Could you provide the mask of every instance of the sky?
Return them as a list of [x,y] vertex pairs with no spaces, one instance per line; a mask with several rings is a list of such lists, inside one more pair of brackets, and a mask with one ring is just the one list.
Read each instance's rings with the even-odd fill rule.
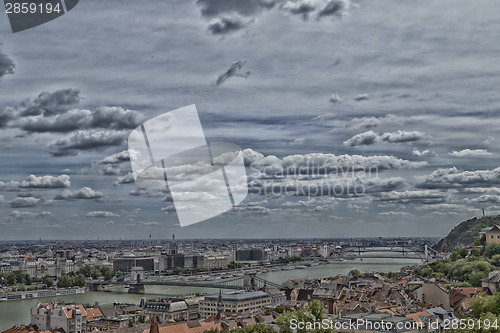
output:
[[[500,214],[499,126],[500,48],[496,33],[500,28],[500,2],[447,0],[432,1],[296,0],[215,0],[179,1],[82,0],[74,9],[59,18],[29,30],[12,33],[6,14],[0,17],[0,240],[29,239],[109,239],[184,238],[233,238],[372,237],[445,236],[458,222],[475,216]],[[207,142],[224,141],[236,144],[242,149],[250,194],[239,205],[221,215],[181,228],[170,191],[141,188],[134,182],[127,142],[130,132],[146,121],[170,111],[195,103]],[[190,208],[195,209],[205,198],[190,199]]]

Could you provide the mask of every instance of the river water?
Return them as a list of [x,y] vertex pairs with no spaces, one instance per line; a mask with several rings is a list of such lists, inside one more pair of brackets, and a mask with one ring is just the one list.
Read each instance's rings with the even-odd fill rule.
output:
[[[123,288],[104,292],[89,292],[85,294],[43,298],[25,300],[0,302],[0,332],[1,332],[15,325],[25,324],[29,324],[30,320],[30,308],[38,303],[56,301],[61,301],[70,303],[87,304],[95,304],[96,301],[102,304],[116,302],[125,302],[138,304],[142,297],[151,298],[157,298],[161,296],[180,295],[199,293],[216,293],[217,289],[209,288],[183,287],[165,286],[146,286],[146,295],[127,294],[127,289]],[[401,267],[409,265],[416,265],[421,264],[421,260],[404,258],[398,259],[391,258],[381,259],[372,259],[366,258],[362,260],[357,259],[300,269],[280,271],[272,271],[260,274],[258,276],[269,281],[277,283],[282,283],[289,279],[302,278],[319,278],[333,276],[340,274],[345,274],[353,269],[357,269],[362,272],[384,272],[399,271]]]

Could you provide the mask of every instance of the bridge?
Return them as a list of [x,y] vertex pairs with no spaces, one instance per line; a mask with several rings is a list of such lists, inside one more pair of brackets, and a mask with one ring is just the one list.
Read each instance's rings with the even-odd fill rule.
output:
[[201,288],[231,289],[236,290],[263,290],[271,288],[281,288],[281,285],[268,281],[257,276],[255,272],[248,272],[244,274],[244,276],[234,278],[217,280],[208,282],[208,281],[199,282],[193,281],[168,280],[155,276],[147,276],[146,279],[143,270],[136,267],[130,274],[129,280],[118,281],[114,280],[107,281],[95,280],[88,283],[89,289],[95,291],[102,290],[102,287],[108,285],[118,285],[129,286],[129,293],[141,294],[145,293],[145,286],[151,285],[170,286],[196,287]]
[[376,245],[351,245],[343,248],[340,254],[340,257],[349,259],[358,258],[375,258],[382,259],[386,258],[399,259],[419,259],[424,261],[428,261],[439,255],[437,252],[431,252],[432,249],[425,245],[411,246],[403,244],[401,245],[384,246]]

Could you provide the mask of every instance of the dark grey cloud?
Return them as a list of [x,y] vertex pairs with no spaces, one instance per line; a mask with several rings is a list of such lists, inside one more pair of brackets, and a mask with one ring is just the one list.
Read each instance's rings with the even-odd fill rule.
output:
[[439,169],[426,176],[424,180],[416,185],[417,188],[436,189],[451,189],[456,188],[479,187],[495,187],[500,185],[500,168],[489,170],[461,171],[455,167],[450,168],[445,168]]
[[[121,107],[99,107],[94,111],[79,109],[73,109],[64,113],[49,116],[44,115],[20,117],[17,121],[13,122],[13,126],[18,127],[23,130],[30,132],[42,132],[63,133],[70,132],[81,129],[112,129],[116,130],[131,129],[135,128],[145,120],[144,116],[139,112],[125,109]],[[0,126],[1,124],[1,112],[0,114]]]
[[420,141],[428,138],[425,133],[418,131],[403,131],[399,130],[396,132],[378,133],[371,131],[364,132],[356,135],[349,139],[344,141],[344,145],[351,146],[370,145],[381,142],[390,143],[404,143]]
[[11,120],[15,118],[15,109],[7,106],[8,107],[0,107],[0,128],[5,128]]
[[127,134],[126,132],[91,130],[81,130],[52,142],[47,149],[50,154],[54,156],[68,156],[77,155],[83,151],[89,151],[87,150],[98,151],[103,150],[112,146],[119,146],[123,144]]
[[104,197],[104,195],[102,192],[96,191],[89,187],[84,187],[80,189],[75,191],[69,190],[65,190],[55,196],[54,200],[67,200],[88,199],[98,199]]
[[145,119],[144,115],[136,111],[123,109],[122,107],[98,107],[92,114],[90,125],[89,127],[94,128],[101,128],[121,130],[124,129],[133,129],[142,123]]
[[29,106],[21,112],[21,116],[33,116],[40,115],[49,116],[67,112],[77,105],[80,101],[80,90],[68,88],[55,91],[56,92],[42,92],[34,102],[33,104]]
[[2,77],[8,74],[13,74],[14,72],[15,64],[13,60],[8,56],[7,55],[0,51],[0,77]]
[[227,71],[220,75],[217,79],[215,84],[218,86],[222,84],[227,80],[232,77],[241,77],[246,78],[250,75],[250,71],[244,72],[246,73],[241,73],[242,68],[246,64],[247,60],[245,60],[239,59],[231,64]]
[[215,35],[227,35],[235,32],[245,27],[245,23],[243,23],[240,19],[236,18],[223,17],[214,20],[209,23],[208,27],[208,31]]
[[247,17],[251,17],[266,9],[270,9],[279,1],[267,0],[247,0],[243,1],[237,0],[197,0],[196,3],[200,10],[202,17],[207,18],[213,18],[229,14],[236,14]]
[[318,18],[320,18],[326,16],[342,16],[346,13],[350,6],[350,1],[348,0],[329,0],[324,7],[320,10],[318,14]]
[[342,17],[349,9],[351,4],[350,0],[292,0],[288,1],[284,0],[248,0],[244,1],[232,0],[198,0],[196,3],[200,10],[202,18],[209,21],[208,31],[214,34],[224,35],[233,33],[244,28],[251,23],[263,12],[271,9],[275,7],[280,11],[288,14],[301,16],[302,20],[307,20],[311,16],[315,16],[318,20],[327,16],[333,16]]

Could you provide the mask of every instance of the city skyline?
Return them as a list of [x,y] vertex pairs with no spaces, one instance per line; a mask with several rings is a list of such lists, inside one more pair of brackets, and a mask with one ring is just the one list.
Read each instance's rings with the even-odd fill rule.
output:
[[[492,33],[499,24],[494,9],[500,5],[494,1],[403,3],[391,1],[309,1],[309,6],[299,6],[304,1],[254,0],[244,2],[215,0],[153,2],[111,1],[84,1],[60,19],[13,35],[6,16],[0,22],[0,147],[3,157],[0,161],[0,240],[75,239],[169,239],[173,233],[180,239],[230,239],[390,237],[444,236],[459,222],[475,216],[500,214],[500,174],[498,145],[500,66],[496,58],[500,47]],[[126,140],[131,131],[144,122],[168,111],[196,103],[207,141],[230,141],[243,149],[249,187],[249,197],[232,210],[198,224],[181,228],[168,191],[140,189],[133,181]]]

